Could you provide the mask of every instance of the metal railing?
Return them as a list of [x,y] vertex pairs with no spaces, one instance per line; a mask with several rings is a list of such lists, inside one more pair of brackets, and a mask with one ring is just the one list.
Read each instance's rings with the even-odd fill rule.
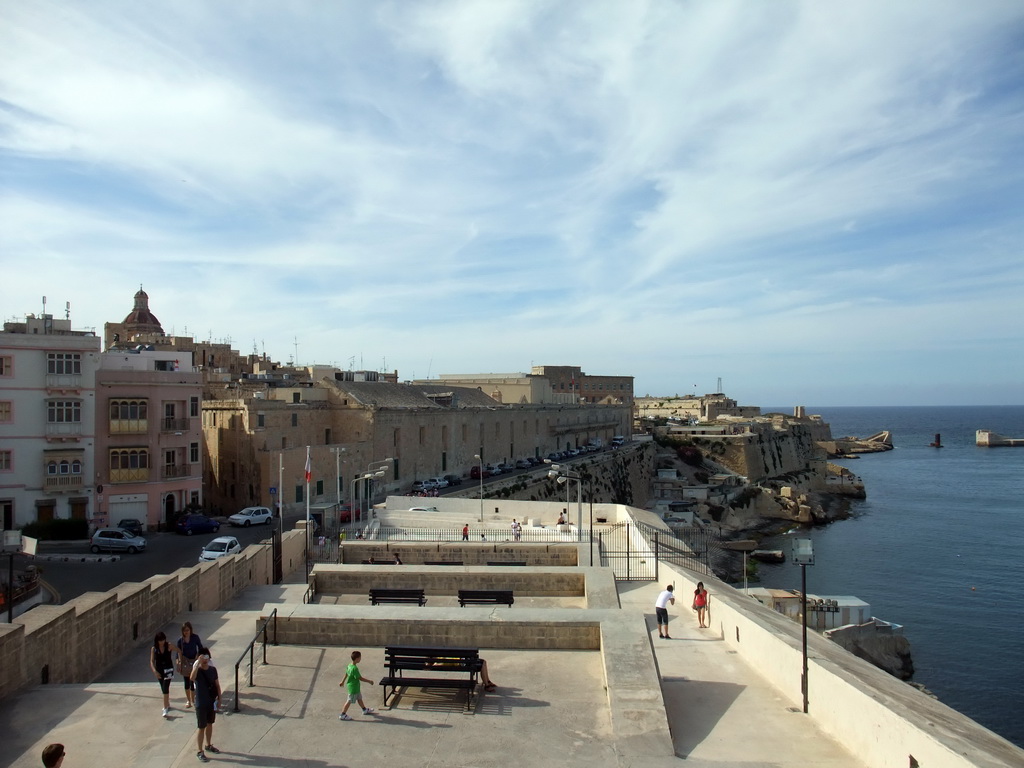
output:
[[273,645],[277,646],[277,617],[278,611],[276,607],[259,628],[255,635],[234,665],[234,712],[239,712],[239,669],[247,654],[249,658],[249,687],[254,687],[254,647],[258,639],[263,635],[263,665],[267,664],[266,652],[267,640],[267,627],[273,621]]
[[309,579],[309,583],[306,591],[303,597],[303,604],[310,604],[314,602],[316,591],[316,579],[315,575],[311,575]]

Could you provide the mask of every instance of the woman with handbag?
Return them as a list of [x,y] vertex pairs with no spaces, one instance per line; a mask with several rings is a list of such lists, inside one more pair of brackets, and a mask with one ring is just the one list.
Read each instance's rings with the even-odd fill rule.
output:
[[184,679],[184,686],[186,697],[186,708],[192,708],[195,700],[194,685],[190,677],[194,665],[203,645],[201,639],[194,632],[191,623],[186,621],[182,626],[181,630],[182,634],[176,644],[179,651],[180,669]]
[[172,656],[178,656],[177,664],[180,668],[180,654],[177,648],[169,643],[164,632],[160,631],[155,636],[150,659],[150,667],[159,683],[161,688],[163,699],[163,706],[162,717],[168,717],[171,710],[169,696],[171,682],[174,674],[175,664],[172,660]]

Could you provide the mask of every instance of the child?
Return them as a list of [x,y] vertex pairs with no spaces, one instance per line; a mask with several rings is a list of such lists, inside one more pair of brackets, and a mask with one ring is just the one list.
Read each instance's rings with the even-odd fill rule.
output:
[[339,720],[353,720],[347,713],[351,703],[357,702],[362,709],[363,714],[374,714],[377,710],[365,706],[361,694],[361,682],[373,683],[373,681],[362,677],[358,668],[358,664],[361,659],[361,652],[353,651],[351,655],[352,663],[347,667],[345,677],[338,686],[347,686],[347,699],[339,716]]

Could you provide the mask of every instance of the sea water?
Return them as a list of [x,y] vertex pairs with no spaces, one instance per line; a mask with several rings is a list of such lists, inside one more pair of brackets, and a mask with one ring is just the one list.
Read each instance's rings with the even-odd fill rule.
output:
[[[992,407],[807,407],[807,414],[820,414],[831,426],[833,436],[867,436],[883,430],[890,430],[895,450],[838,461],[865,481],[867,500],[853,502],[853,518],[818,527],[801,530],[764,540],[762,548],[785,550],[787,563],[760,566],[761,587],[800,589],[800,568],[789,562],[793,537],[812,538],[816,564],[807,568],[807,590],[814,595],[853,595],[870,604],[873,616],[905,626],[915,668],[914,679],[934,692],[940,700],[1022,747],[1024,742],[1024,447],[977,448],[974,431],[987,428],[1008,437],[1024,437],[1024,406]],[[929,447],[936,433],[941,433],[942,448]]]

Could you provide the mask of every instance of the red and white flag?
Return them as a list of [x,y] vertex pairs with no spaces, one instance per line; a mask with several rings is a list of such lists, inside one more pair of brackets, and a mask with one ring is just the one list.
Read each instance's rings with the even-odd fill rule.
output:
[[311,480],[311,467],[310,454],[307,448],[307,454],[305,466],[305,480],[308,484]]

